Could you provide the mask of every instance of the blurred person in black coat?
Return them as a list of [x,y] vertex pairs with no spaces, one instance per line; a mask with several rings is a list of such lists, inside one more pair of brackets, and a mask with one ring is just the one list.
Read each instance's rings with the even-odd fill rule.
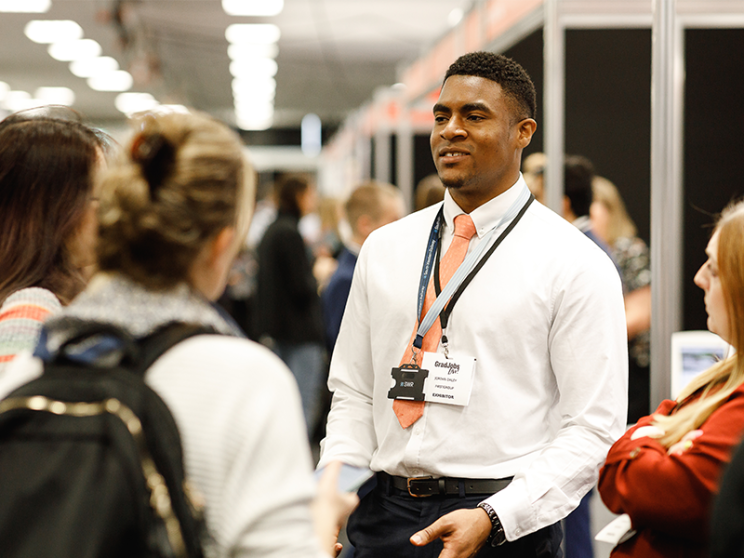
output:
[[269,226],[258,248],[258,274],[256,304],[256,331],[261,342],[278,355],[288,366],[296,378],[300,391],[309,434],[314,431],[321,411],[325,361],[323,326],[317,282],[312,272],[312,256],[298,229],[299,218],[316,211],[317,195],[314,185],[303,176],[287,176],[277,183],[278,210],[276,220]]

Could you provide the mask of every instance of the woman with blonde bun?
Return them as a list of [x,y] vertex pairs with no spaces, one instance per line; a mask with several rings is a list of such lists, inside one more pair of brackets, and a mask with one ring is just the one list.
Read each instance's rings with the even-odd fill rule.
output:
[[[223,291],[230,267],[247,231],[253,198],[253,173],[245,159],[239,138],[222,124],[204,115],[174,113],[143,117],[123,156],[102,178],[98,254],[99,271],[82,294],[45,325],[38,354],[51,357],[91,322],[119,327],[139,339],[174,321],[209,326],[219,334],[197,335],[173,347],[148,369],[146,381],[167,403],[181,432],[186,472],[204,500],[206,521],[212,541],[207,554],[220,557],[325,556],[334,553],[337,528],[355,502],[355,497],[340,496],[327,478],[318,507],[323,512],[314,526],[310,507],[316,490],[298,391],[289,369],[268,350],[244,338],[236,326],[212,304]],[[0,388],[4,392],[40,373],[42,362],[29,356],[15,360]],[[64,347],[94,365],[108,356],[104,348],[97,354],[70,343]]]

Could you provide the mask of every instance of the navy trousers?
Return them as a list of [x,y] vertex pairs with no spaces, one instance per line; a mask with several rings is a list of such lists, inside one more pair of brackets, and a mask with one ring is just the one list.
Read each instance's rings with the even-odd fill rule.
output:
[[581,501],[580,505],[570,514],[564,519],[565,541],[565,550],[566,558],[593,558],[593,540],[591,532],[590,507],[590,502],[593,491],[593,488]]
[[[351,516],[347,526],[347,534],[350,542],[355,548],[354,558],[437,558],[443,547],[441,540],[437,540],[424,547],[416,547],[410,543],[409,537],[448,513],[460,509],[473,509],[484,499],[484,495],[466,496],[433,496],[425,498],[414,498],[405,491],[396,489],[380,478],[377,486],[362,499],[359,506]],[[559,523],[498,547],[483,546],[476,558],[562,558],[561,543],[562,531]]]

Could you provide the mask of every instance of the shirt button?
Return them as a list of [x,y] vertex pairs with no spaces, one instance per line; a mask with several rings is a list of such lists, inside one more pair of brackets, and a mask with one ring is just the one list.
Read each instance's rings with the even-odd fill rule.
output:
[[521,530],[520,528],[516,528],[515,530],[515,534],[517,535],[521,534]]
[[413,469],[412,472],[413,475],[416,476],[421,476],[422,472],[420,469]]

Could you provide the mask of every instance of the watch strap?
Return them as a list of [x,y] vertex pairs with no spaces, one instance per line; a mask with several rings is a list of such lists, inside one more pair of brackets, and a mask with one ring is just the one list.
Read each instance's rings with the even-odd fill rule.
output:
[[491,522],[492,527],[489,536],[486,541],[486,543],[493,547],[500,546],[506,542],[506,538],[504,530],[500,520],[494,509],[488,503],[482,502],[477,506],[486,512]]

